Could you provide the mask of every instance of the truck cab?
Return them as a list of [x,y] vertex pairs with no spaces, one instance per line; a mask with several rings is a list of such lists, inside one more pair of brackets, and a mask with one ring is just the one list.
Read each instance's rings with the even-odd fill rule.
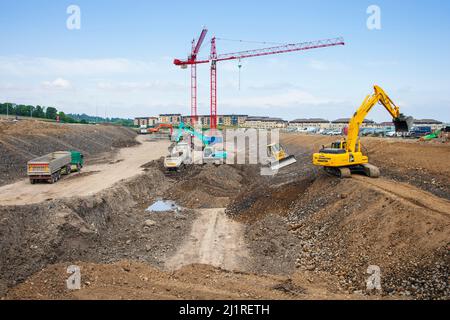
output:
[[84,165],[84,155],[80,152],[71,150],[71,168],[72,172],[80,172]]

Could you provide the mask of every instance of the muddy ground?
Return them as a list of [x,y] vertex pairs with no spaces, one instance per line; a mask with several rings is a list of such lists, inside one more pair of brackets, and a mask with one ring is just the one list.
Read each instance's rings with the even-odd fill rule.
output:
[[[0,207],[1,260],[0,267],[0,296],[11,299],[140,299],[212,299],[219,298],[262,299],[449,299],[450,204],[447,193],[450,174],[445,165],[430,165],[426,156],[417,155],[420,145],[396,141],[392,144],[374,139],[367,140],[374,162],[382,168],[383,178],[374,180],[364,177],[342,180],[327,175],[311,165],[311,151],[323,142],[306,136],[288,135],[282,139],[299,161],[273,177],[260,176],[257,166],[194,166],[180,173],[166,175],[161,160],[144,165],[145,173],[92,196],[50,201],[28,206]],[[71,263],[81,266],[83,276],[82,290],[74,292],[65,288],[66,269]],[[144,210],[154,201],[161,198],[175,200],[182,208],[178,212],[150,213]],[[382,292],[366,292],[367,268],[375,264],[381,268]],[[389,170],[394,170],[398,174],[409,172],[411,166],[423,167],[431,175],[424,180],[429,183],[416,183],[404,173],[402,182],[394,179]],[[425,149],[435,156],[448,156],[449,146],[427,145]],[[434,178],[439,187],[430,187]],[[394,153],[400,147],[404,152]]]

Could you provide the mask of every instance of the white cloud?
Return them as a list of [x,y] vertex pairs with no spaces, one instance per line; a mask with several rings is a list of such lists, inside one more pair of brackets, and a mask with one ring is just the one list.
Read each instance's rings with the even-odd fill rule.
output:
[[50,89],[68,89],[72,87],[71,82],[68,80],[62,78],[58,78],[53,81],[44,81],[42,84],[45,88]]

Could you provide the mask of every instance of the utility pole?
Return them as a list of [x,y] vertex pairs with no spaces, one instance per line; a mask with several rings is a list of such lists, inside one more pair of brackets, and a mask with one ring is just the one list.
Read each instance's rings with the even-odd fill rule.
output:
[[33,109],[35,107],[31,106],[30,106],[30,117],[32,120],[33,117],[32,115]]
[[9,117],[9,105],[11,105],[11,108],[15,108],[16,104],[12,103],[8,103],[6,104],[7,106],[7,120]]

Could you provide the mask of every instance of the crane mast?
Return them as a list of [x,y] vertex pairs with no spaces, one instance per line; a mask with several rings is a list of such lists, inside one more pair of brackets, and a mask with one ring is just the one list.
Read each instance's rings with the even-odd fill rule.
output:
[[[192,42],[192,49],[191,54],[188,59],[190,63],[191,67],[191,118],[194,125],[198,119],[198,113],[197,109],[198,103],[197,92],[198,94],[197,77],[197,62],[196,64],[198,54],[204,41],[208,31],[205,27],[201,33],[197,42],[196,42],[195,38]],[[184,66],[187,67],[187,65]]]

